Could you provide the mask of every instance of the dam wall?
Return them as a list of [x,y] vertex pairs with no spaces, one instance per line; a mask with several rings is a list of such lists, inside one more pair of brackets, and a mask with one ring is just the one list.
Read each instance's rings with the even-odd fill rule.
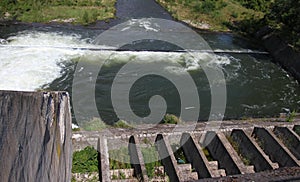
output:
[[[71,181],[72,177],[79,182],[80,174],[71,174],[72,162],[72,152],[80,150],[88,146],[92,146],[98,150],[99,173],[89,175],[102,181],[164,181],[168,180],[175,181],[205,181],[230,178],[239,179],[253,179],[267,176],[274,180],[300,179],[300,163],[299,159],[300,133],[300,121],[297,117],[293,122],[281,121],[277,118],[253,119],[234,121],[223,121],[217,130],[206,129],[207,123],[203,122],[197,124],[192,132],[174,131],[174,124],[164,124],[139,126],[139,129],[129,128],[115,128],[111,127],[98,131],[80,131],[72,132],[69,96],[67,92],[24,92],[0,91],[0,180],[4,182],[9,181]],[[129,168],[112,169],[110,151],[116,151],[121,157],[123,148],[128,150]],[[153,156],[156,152],[156,161],[149,161],[149,153]],[[156,162],[156,166],[149,167],[149,162]],[[184,123],[184,126],[189,128],[191,123]]]
[[16,181],[30,182],[37,181],[49,182],[52,181],[71,181],[72,151],[71,132],[71,117],[69,99],[68,93],[64,92],[24,92],[0,91],[0,180],[1,182]]

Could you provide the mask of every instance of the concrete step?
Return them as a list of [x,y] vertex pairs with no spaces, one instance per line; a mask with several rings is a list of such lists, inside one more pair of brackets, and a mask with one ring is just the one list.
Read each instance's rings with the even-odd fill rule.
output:
[[178,164],[178,166],[177,166],[180,171],[187,171],[185,172],[191,171],[192,167],[191,164]]
[[194,180],[198,180],[198,176],[197,172],[193,172],[189,174],[191,175],[190,176],[189,179]]
[[211,170],[218,170],[218,161],[209,161],[209,166]]
[[115,180],[111,180],[111,182],[139,182],[139,180],[137,179],[119,179]]
[[192,168],[191,164],[179,164],[181,165],[177,165],[177,168],[180,172],[181,179],[185,181],[197,180],[198,179],[198,175],[197,172],[192,172]]
[[134,174],[134,169],[118,169],[114,170],[110,170],[110,176],[113,181],[114,178],[119,179],[123,179],[121,178],[129,179],[133,178]]
[[226,171],[223,169],[219,169],[218,166],[218,161],[209,161],[209,167],[212,173],[213,177],[219,177],[226,176]]

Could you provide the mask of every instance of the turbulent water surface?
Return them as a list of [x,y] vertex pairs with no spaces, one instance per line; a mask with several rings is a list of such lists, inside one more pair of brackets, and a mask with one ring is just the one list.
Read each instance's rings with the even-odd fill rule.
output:
[[[151,61],[174,62],[181,64],[183,68],[165,67],[165,71],[180,77],[182,72],[187,71],[192,77],[197,87],[200,98],[201,107],[199,120],[204,120],[208,117],[211,104],[210,88],[206,77],[200,65],[204,65],[221,68],[226,78],[227,94],[227,104],[225,118],[258,117],[266,117],[278,115],[284,108],[297,109],[300,101],[300,88],[297,82],[278,66],[272,63],[269,55],[248,53],[246,52],[262,52],[260,47],[248,41],[230,34],[206,33],[201,35],[216,52],[217,59],[212,60],[208,59],[209,54],[204,52],[199,53],[200,60],[194,60],[186,53],[176,52],[146,51],[144,46],[142,51],[124,51],[120,52],[112,51],[93,51],[86,48],[95,48],[92,40],[100,33],[94,30],[79,29],[71,31],[65,28],[23,28],[11,26],[1,28],[0,61],[0,90],[15,90],[32,91],[41,89],[54,90],[63,90],[72,91],[73,75],[78,61],[84,61],[96,64],[88,59],[92,57],[105,63],[98,76],[95,94],[99,112],[104,120],[108,122],[116,121],[118,119],[112,107],[111,98],[111,85],[118,71],[128,62],[134,60],[139,60],[139,64],[146,64]],[[139,116],[144,117],[150,114],[148,102],[153,95],[160,95],[164,97],[168,107],[166,112],[180,115],[180,98],[176,86],[166,79],[154,75],[150,75],[137,80],[130,90],[131,109]],[[126,76],[138,77],[134,70]],[[147,43],[150,49],[153,45],[157,46],[158,42]],[[192,106],[185,109],[194,109]],[[104,46],[99,48],[108,48]],[[138,46],[133,48],[138,49]]]

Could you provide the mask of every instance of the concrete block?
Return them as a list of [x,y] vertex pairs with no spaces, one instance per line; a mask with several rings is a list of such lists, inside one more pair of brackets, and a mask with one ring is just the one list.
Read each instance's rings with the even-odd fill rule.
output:
[[156,138],[156,139],[155,143],[160,157],[163,165],[167,174],[172,182],[178,182],[183,180],[180,180],[179,172],[177,169],[177,162],[173,154],[173,152],[169,143],[167,137],[165,137],[161,134],[158,134]]
[[285,127],[280,127],[276,126],[274,129],[274,133],[285,145],[298,160],[300,159],[300,138],[294,131],[289,128]]
[[234,129],[231,134],[232,139],[237,145],[238,149],[242,156],[248,159],[253,166],[254,164],[255,170],[257,173],[259,171],[270,170],[278,168],[278,164],[273,163],[269,158],[251,137],[242,130],[240,129]]
[[187,133],[184,133],[181,138],[181,139],[180,143],[188,161],[189,162],[190,162],[193,168],[195,168],[199,178],[206,178],[213,177],[213,176],[209,169],[209,162],[205,156],[200,146],[196,141],[194,136]]
[[292,155],[292,154],[277,137],[273,133],[268,130],[264,128],[259,127],[255,127],[252,135],[258,140],[259,144],[267,155],[269,155],[270,159],[278,163],[280,167],[285,167],[300,166],[299,164],[300,164],[296,157]]
[[[225,169],[226,173],[230,175],[237,174],[251,173],[255,172],[246,167],[234,149],[228,141],[223,133],[219,132],[216,132],[210,131],[206,133],[204,142],[207,146],[207,148],[214,159],[218,160],[219,164],[219,167]],[[210,140],[210,143],[205,141]]]
[[129,147],[130,160],[135,172],[135,176],[142,181],[146,182],[149,181],[148,178],[146,169],[143,156],[140,148],[140,144],[138,138],[134,135],[130,137],[129,142],[128,149]]

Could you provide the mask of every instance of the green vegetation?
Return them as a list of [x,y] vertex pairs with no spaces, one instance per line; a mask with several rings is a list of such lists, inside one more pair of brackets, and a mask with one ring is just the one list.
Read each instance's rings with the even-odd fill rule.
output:
[[286,119],[286,122],[293,122],[295,120],[297,112],[294,110],[290,113],[289,113]]
[[206,147],[202,149],[202,150],[208,161],[214,161],[214,160],[211,155],[208,149]]
[[227,31],[231,30],[250,35],[254,35],[260,28],[267,26],[271,27],[275,32],[283,37],[292,45],[296,48],[300,48],[300,0],[156,0],[171,13],[174,18],[184,21],[199,28],[205,28],[216,31]]
[[100,131],[108,127],[107,126],[100,118],[94,118],[91,120],[83,123],[81,127],[84,129],[82,130],[89,131]]
[[177,124],[181,123],[181,120],[176,116],[172,114],[166,114],[162,120],[161,123],[164,124]]
[[287,41],[299,49],[300,45],[300,1],[298,0],[275,0],[270,9],[270,13],[268,13],[264,19],[264,20],[267,24],[273,28],[278,30],[282,36],[283,36],[289,40]]
[[92,23],[98,20],[105,20],[114,17],[115,11],[114,5],[117,0],[52,0],[0,0],[0,17],[8,14],[11,16],[5,18],[13,18],[25,22],[41,22],[46,23],[51,21],[62,22],[69,22],[77,24],[79,23],[84,25]]
[[155,146],[150,146],[152,147],[145,148],[141,148],[142,154],[144,158],[146,170],[147,170],[147,174],[150,179],[156,176],[163,176],[166,174],[160,174],[158,170],[155,170],[160,166],[162,166],[160,159],[159,161],[159,156],[157,151],[156,150]]
[[89,146],[80,151],[76,151],[73,153],[72,170],[73,173],[85,173],[94,172],[98,172],[98,152],[93,147],[89,147]]
[[[141,149],[143,157],[144,157],[145,165],[149,178],[152,178],[156,176],[163,176],[163,177],[167,174],[162,173],[161,175],[160,172],[157,168],[162,165],[160,159],[159,161],[159,156],[157,151],[156,150],[155,146],[150,145],[149,147],[142,147]],[[114,170],[115,169],[128,169],[132,168],[130,161],[129,151],[127,147],[121,147],[121,148],[109,151],[109,159],[110,169]],[[114,179],[123,179],[121,172],[118,177],[118,175],[115,175],[111,177]]]
[[121,147],[123,148],[113,150],[109,150],[109,159],[110,169],[129,169],[131,168],[129,152],[127,147]]
[[[179,144],[172,144],[171,146],[174,153],[174,155],[177,161],[177,163],[182,164],[188,163],[187,162],[187,160],[184,154],[182,147],[181,148]],[[179,162],[181,161],[182,163]]]
[[114,123],[113,127],[118,128],[134,128],[129,124],[127,124],[129,123],[123,120],[121,120],[117,121],[116,123]]
[[235,142],[231,136],[226,136],[227,139],[236,152],[239,154],[240,158],[243,162],[244,164],[249,166],[251,163],[250,159],[249,158],[249,157],[242,155],[240,149],[239,144]]
[[190,24],[194,25],[201,28],[204,25],[211,30],[220,31],[226,31],[230,30],[235,23],[248,18],[252,18],[259,19],[263,17],[265,13],[247,8],[241,4],[238,0],[178,0],[156,0],[171,13],[174,18],[184,21],[192,22]]
[[[117,128],[124,128],[128,129],[133,128],[129,123],[123,120],[120,120],[112,125],[113,126],[108,125],[103,121],[99,118],[96,118],[96,117],[88,121],[84,122],[81,127],[83,130],[88,131],[100,131],[104,129],[112,127]],[[77,129],[78,131],[81,129]]]

